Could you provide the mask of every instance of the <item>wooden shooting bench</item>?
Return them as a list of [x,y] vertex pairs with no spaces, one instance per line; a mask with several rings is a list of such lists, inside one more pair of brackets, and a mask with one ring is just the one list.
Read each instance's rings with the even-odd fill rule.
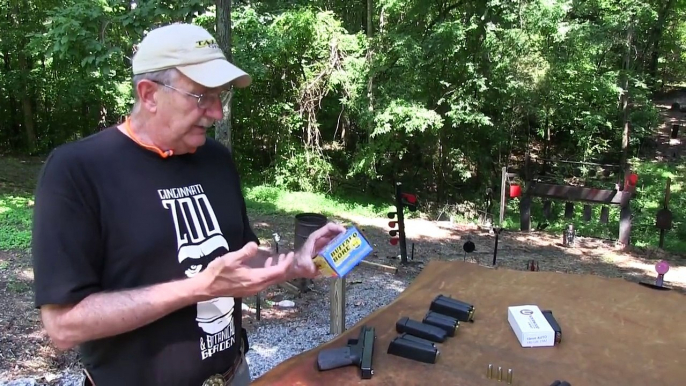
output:
[[[494,269],[460,261],[449,262],[431,261],[409,287],[391,304],[376,311],[331,341],[289,359],[254,381],[252,385],[449,385],[454,386],[491,385],[508,385],[486,377],[487,365],[513,370],[513,385],[528,386],[548,386],[556,380],[565,380],[573,386],[641,385],[683,385],[686,378],[686,296],[675,291],[659,291],[622,279],[607,279],[600,276]],[[395,323],[405,315],[421,321],[432,301],[440,293],[473,304],[475,308],[474,323],[461,323],[456,335],[439,344],[440,354],[436,364],[426,364],[387,354],[389,342],[396,336]],[[507,321],[507,306],[533,304],[552,310],[562,330],[562,343],[555,347],[521,348]],[[321,349],[345,346],[349,338],[357,338],[362,325],[375,327],[377,336],[373,357],[374,376],[368,380],[361,379],[359,368],[352,366],[321,372],[316,369],[317,354]]]

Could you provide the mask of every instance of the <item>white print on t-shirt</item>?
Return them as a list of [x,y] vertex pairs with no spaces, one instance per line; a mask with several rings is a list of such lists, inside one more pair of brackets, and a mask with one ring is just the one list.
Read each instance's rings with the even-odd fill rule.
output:
[[[225,253],[229,251],[228,243],[224,237],[213,209],[201,185],[197,184],[181,188],[163,189],[157,190],[164,208],[170,210],[171,216],[174,223],[177,239],[178,262],[189,266],[185,271],[186,277],[192,277],[205,269],[209,260],[201,259],[224,247]],[[220,297],[211,300],[197,303],[197,312],[196,321],[205,334],[200,339],[201,358],[206,359],[216,353],[230,348],[235,342],[235,328],[233,316],[234,306],[234,297]],[[192,263],[188,264],[189,258]]]

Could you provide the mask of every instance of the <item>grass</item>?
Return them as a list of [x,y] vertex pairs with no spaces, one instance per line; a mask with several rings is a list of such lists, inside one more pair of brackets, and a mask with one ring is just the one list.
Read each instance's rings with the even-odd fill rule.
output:
[[371,200],[360,197],[335,197],[319,193],[297,192],[286,191],[280,188],[272,186],[259,185],[244,188],[247,210],[255,213],[270,214],[274,213],[293,214],[307,212],[319,213],[329,216],[338,216],[342,213],[368,217],[386,216],[387,212],[393,210],[392,206],[380,200]]
[[27,250],[30,248],[31,238],[32,210],[31,208],[32,202],[30,197],[5,194],[0,196],[0,250]]
[[30,248],[31,234],[33,195],[38,174],[42,165],[42,159],[36,158],[26,158],[0,157],[0,214],[0,250],[19,250],[26,251]]
[[[686,250],[686,171],[684,167],[665,163],[638,163],[636,170],[640,177],[636,197],[632,202],[632,244],[641,247],[658,247],[660,231],[655,228],[655,217],[662,204],[667,177],[671,178],[671,193],[670,206],[673,216],[673,228],[666,233],[664,247],[666,251],[681,253]],[[292,192],[273,186],[258,185],[244,187],[247,209],[252,213],[288,215],[305,212],[314,212],[329,216],[354,215],[369,217],[385,217],[387,212],[394,210],[391,199],[386,200],[355,196],[340,197],[318,193]],[[0,209],[0,250],[28,250],[31,242],[32,194],[39,166],[34,162],[18,162],[12,159],[0,158],[0,170],[9,170],[8,177],[0,177]],[[564,202],[559,201],[552,204],[553,219],[546,230],[557,233],[561,232],[569,222],[573,223],[581,236],[616,239],[619,227],[619,207],[610,207],[609,224],[603,224],[599,221],[601,206],[593,206],[592,220],[585,223],[581,204],[576,205],[573,220],[564,219]],[[519,200],[508,200],[504,227],[511,229],[519,229]],[[542,202],[535,200],[532,206],[532,227],[543,220]],[[410,217],[416,217],[421,213],[417,210]],[[494,216],[498,217],[496,204]]]

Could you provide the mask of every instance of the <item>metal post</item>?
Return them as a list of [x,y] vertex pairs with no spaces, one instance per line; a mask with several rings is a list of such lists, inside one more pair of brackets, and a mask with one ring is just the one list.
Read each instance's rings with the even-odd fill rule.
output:
[[399,238],[401,258],[401,263],[406,264],[408,260],[407,255],[407,251],[404,220],[402,196],[402,186],[400,182],[396,182],[396,204],[397,214],[399,233]]
[[503,167],[502,169],[501,184],[501,193],[500,210],[499,227],[503,227],[505,208],[506,197],[507,175],[507,167]]

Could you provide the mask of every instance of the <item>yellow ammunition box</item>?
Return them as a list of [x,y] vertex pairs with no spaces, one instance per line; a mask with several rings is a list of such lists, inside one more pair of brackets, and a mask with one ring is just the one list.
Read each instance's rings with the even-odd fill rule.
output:
[[343,277],[363,260],[373,249],[364,235],[356,228],[356,227],[352,226],[335,238],[314,258],[314,262],[321,274],[326,277]]

